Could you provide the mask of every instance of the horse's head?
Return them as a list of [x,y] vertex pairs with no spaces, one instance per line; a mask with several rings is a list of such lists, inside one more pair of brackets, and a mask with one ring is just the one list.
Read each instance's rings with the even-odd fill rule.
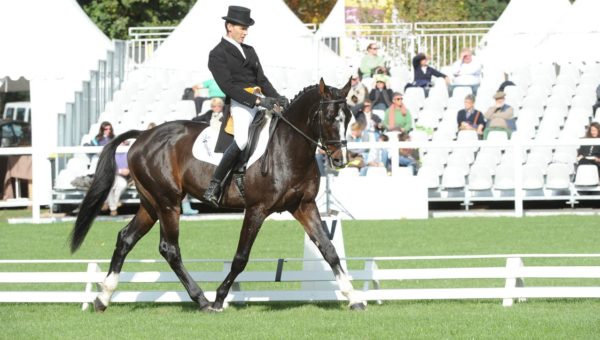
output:
[[346,98],[349,92],[351,85],[350,79],[341,90],[336,88],[326,86],[322,78],[319,83],[319,90],[321,97],[319,109],[320,141],[334,167],[342,167],[345,163],[344,157],[345,153],[343,149],[346,145],[345,132],[352,116],[346,104]]

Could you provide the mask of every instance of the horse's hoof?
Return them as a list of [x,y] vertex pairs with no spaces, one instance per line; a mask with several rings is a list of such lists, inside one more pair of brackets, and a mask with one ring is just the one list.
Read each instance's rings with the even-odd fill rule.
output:
[[365,303],[363,302],[357,302],[359,303],[355,303],[349,306],[350,310],[355,311],[365,311],[367,308]]
[[209,306],[205,311],[208,313],[213,314],[217,314],[223,312],[223,308],[215,308],[211,306]]
[[99,313],[100,313],[104,312],[107,308],[107,306],[102,303],[99,298],[96,298],[93,303],[94,305],[94,310]]

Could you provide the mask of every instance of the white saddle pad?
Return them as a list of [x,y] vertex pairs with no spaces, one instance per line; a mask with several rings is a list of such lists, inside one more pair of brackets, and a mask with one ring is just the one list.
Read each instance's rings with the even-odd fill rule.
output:
[[[223,154],[214,152],[218,137],[220,126],[220,124],[214,124],[202,131],[194,143],[192,150],[193,156],[197,159],[217,166],[221,160]],[[265,119],[267,119],[259,135],[259,139],[255,150],[250,157],[247,166],[248,168],[258,160],[265,152],[268,144],[269,134],[269,127],[271,123],[271,115],[265,115]]]

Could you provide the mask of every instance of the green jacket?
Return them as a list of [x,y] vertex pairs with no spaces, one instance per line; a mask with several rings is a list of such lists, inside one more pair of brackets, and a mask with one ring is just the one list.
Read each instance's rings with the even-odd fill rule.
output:
[[406,132],[412,129],[412,117],[410,111],[407,109],[406,115],[402,115],[400,109],[395,109],[394,112],[395,122],[394,126],[389,126],[390,110],[389,108],[385,110],[385,115],[383,123],[390,130],[397,130],[401,129]]

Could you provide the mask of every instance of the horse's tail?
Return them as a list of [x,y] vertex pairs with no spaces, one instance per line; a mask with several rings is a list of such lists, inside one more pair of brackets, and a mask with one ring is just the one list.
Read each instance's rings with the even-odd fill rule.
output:
[[75,224],[70,236],[70,246],[72,254],[78,250],[85,238],[94,220],[99,213],[113,185],[117,168],[115,157],[117,147],[125,140],[139,136],[144,131],[134,130],[130,130],[116,137],[112,141],[105,145],[101,153],[93,180],[80,206]]

